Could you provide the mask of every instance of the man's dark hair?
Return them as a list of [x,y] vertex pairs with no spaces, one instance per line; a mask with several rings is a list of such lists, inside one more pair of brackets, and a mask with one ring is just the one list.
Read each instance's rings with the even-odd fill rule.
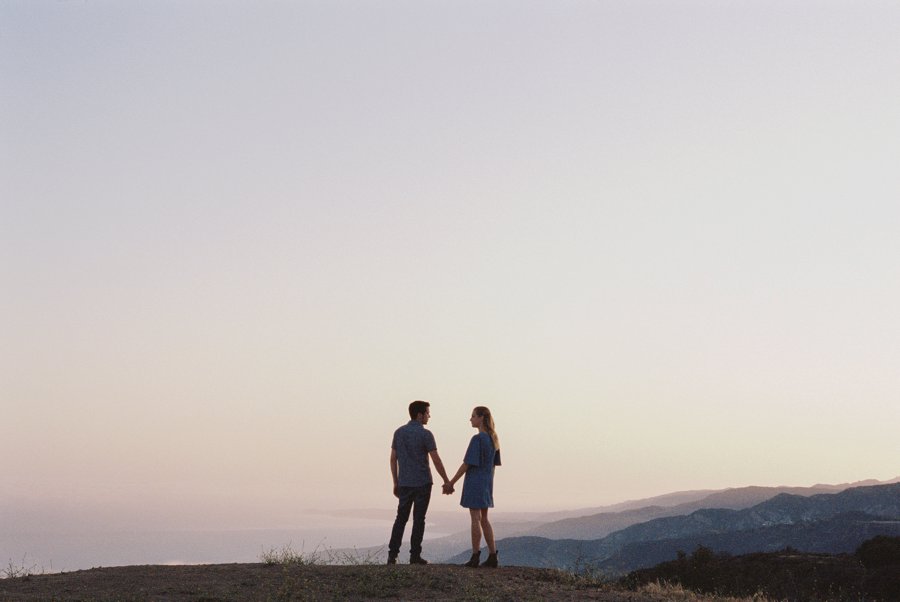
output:
[[427,411],[430,406],[430,403],[425,401],[418,400],[410,403],[409,408],[409,414],[411,419],[415,420],[419,414],[423,414]]

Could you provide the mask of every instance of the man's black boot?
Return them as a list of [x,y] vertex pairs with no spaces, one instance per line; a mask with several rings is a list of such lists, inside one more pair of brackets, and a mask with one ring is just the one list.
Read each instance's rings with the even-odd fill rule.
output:
[[387,565],[396,565],[397,563],[397,557],[398,556],[389,554],[387,560]]
[[428,561],[423,558],[419,555],[412,555],[410,558],[410,565],[427,565]]

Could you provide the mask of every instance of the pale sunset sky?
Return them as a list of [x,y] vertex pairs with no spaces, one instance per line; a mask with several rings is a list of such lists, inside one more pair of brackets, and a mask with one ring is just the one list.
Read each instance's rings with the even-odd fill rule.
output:
[[[687,489],[827,483],[900,477],[900,3],[890,1],[579,1],[79,1],[0,0],[0,415],[1,501],[71,510],[150,508],[164,525],[285,526],[307,508],[393,508],[388,460],[391,435],[414,398],[432,402],[431,428],[449,472],[458,467],[470,435],[470,408],[481,403],[493,409],[504,455],[495,483],[496,510],[551,510],[592,506]],[[434,498],[432,509],[456,510],[459,496]]]

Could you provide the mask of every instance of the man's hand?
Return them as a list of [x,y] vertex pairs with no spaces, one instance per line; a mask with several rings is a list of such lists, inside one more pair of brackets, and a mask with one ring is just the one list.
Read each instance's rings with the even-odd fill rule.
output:
[[455,491],[454,487],[449,482],[445,482],[442,487],[443,494],[448,495],[452,495]]

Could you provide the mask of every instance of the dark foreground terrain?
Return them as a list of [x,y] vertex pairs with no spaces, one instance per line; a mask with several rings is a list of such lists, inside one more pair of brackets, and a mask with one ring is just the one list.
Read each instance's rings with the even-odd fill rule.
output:
[[879,536],[862,544],[854,554],[811,554],[789,550],[733,556],[699,547],[691,554],[681,553],[677,559],[634,572],[615,583],[592,577],[589,570],[583,576],[554,569],[523,567],[502,567],[498,569],[471,569],[457,565],[391,566],[368,564],[339,565],[317,564],[300,555],[286,553],[257,564],[154,566],[131,566],[95,569],[55,574],[29,574],[22,570],[7,570],[8,578],[0,579],[0,601],[118,601],[192,602],[259,601],[366,601],[371,600],[514,601],[590,600],[608,602],[808,602],[900,602],[900,538]]
[[676,583],[693,591],[733,596],[747,596],[760,593],[771,599],[791,602],[808,601],[833,601],[900,602],[900,538],[879,536],[863,543],[854,554],[822,554],[802,553],[791,549],[770,553],[758,553],[734,556],[699,547],[690,555],[681,553],[677,559],[654,567],[633,572],[621,583],[625,586],[637,588],[644,584],[661,582]]
[[233,564],[227,565],[177,566],[133,566],[95,569],[58,574],[33,575],[0,580],[0,601],[94,601],[217,602],[247,600],[259,601],[306,600],[312,601],[363,600],[474,600],[490,601],[557,600],[592,600],[610,602],[648,602],[668,599],[661,593],[641,593],[618,591],[596,581],[553,570],[521,567],[502,567],[496,570],[476,569],[446,565],[412,566],[340,566],[297,564]]

